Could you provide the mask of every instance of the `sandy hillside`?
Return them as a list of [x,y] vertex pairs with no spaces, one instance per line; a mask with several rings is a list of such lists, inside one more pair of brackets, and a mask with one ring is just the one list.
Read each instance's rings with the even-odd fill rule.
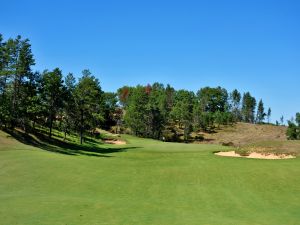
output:
[[242,123],[237,123],[236,125],[230,126],[221,127],[220,129],[217,129],[215,133],[201,133],[204,137],[206,142],[211,143],[215,143],[219,144],[232,142],[236,146],[242,146],[248,144],[260,142],[265,141],[274,141],[272,140],[282,141],[286,140],[286,127],[281,126],[267,125],[261,125]]

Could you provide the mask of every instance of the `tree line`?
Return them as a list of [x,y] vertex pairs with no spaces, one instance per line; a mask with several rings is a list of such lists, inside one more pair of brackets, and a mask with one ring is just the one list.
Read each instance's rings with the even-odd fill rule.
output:
[[221,87],[206,87],[199,89],[196,93],[186,90],[176,90],[169,85],[165,85],[159,83],[149,84],[145,86],[139,85],[135,87],[125,86],[117,90],[117,93],[105,92],[101,89],[100,81],[88,70],[83,70],[79,80],[71,73],[64,76],[59,68],[40,72],[31,70],[35,63],[29,39],[24,39],[20,36],[6,40],[0,35],[0,126],[12,129],[16,127],[22,128],[26,133],[35,130],[36,126],[48,127],[48,137],[52,137],[53,129],[63,130],[65,138],[69,133],[75,132],[79,134],[81,144],[84,140],[84,134],[94,134],[97,127],[108,129],[114,126],[120,131],[133,133],[137,136],[168,140],[176,140],[178,136],[178,129],[183,130],[183,139],[187,141],[191,132],[197,130],[211,131],[221,125],[231,124],[237,122],[257,123],[270,122],[271,112],[270,108],[266,111],[262,100],[258,101],[248,92],[242,94],[237,90],[230,92]]
[[32,67],[35,63],[30,44],[28,39],[23,39],[19,36],[4,41],[1,34],[0,37],[0,125],[9,128],[13,128],[17,127],[21,128],[26,132],[31,131],[37,124],[49,128],[48,136],[51,137],[53,128],[63,131],[65,136],[71,132],[77,132],[80,136],[80,141],[82,144],[84,134],[88,132],[92,133],[96,127],[103,126],[101,127],[110,126],[111,122],[111,112],[114,112],[117,102],[116,95],[112,93],[106,93],[102,91],[99,80],[88,70],[84,70],[81,77],[77,81],[71,72],[64,77],[61,70],[58,67],[53,70],[45,70],[41,73],[32,71]]
[[249,92],[242,94],[236,89],[230,93],[225,89],[221,87],[211,88],[213,87],[206,87],[202,88],[195,93],[187,90],[176,90],[169,85],[165,86],[159,83],[155,83],[151,85],[131,87],[125,86],[121,88],[117,91],[120,104],[124,111],[124,123],[135,135],[145,137],[160,139],[176,140],[178,138],[177,134],[179,129],[183,130],[183,139],[187,141],[191,132],[201,130],[208,131],[213,131],[217,126],[232,124],[237,122],[258,123],[263,123],[267,117],[270,122],[271,112],[270,108],[265,112],[264,104],[261,99],[257,104],[256,100]]

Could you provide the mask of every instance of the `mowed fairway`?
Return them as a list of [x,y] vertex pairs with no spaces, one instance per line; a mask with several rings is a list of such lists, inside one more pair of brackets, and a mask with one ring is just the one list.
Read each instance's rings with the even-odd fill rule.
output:
[[39,224],[66,224],[70,225],[75,224],[120,224],[124,225],[143,224],[179,225],[200,224],[230,224],[234,225],[253,224],[291,225],[300,224],[300,158],[287,160],[267,160],[217,157],[212,152],[228,149],[217,145],[208,145],[165,143],[151,140],[125,137],[130,143],[117,151],[110,151],[111,146],[98,144],[100,148],[106,149],[103,153],[71,155],[50,152],[19,143],[4,133],[0,132],[0,225],[26,224],[30,225]]

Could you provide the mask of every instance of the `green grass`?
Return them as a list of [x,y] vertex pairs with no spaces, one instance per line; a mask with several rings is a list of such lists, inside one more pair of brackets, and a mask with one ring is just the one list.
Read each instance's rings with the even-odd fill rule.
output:
[[122,136],[130,143],[125,146],[113,146],[91,142],[81,148],[76,145],[63,146],[59,141],[50,145],[44,144],[32,146],[33,142],[24,144],[17,141],[9,135],[0,131],[0,225],[25,224],[31,225],[40,224],[62,225],[85,224],[89,225],[100,224],[131,224],[189,225],[198,224],[235,225],[254,224],[291,225],[300,224],[300,162],[299,158],[287,160],[266,160],[220,157],[213,155],[214,151],[226,150],[230,148],[214,145],[205,145],[174,143],[166,143],[127,136]]

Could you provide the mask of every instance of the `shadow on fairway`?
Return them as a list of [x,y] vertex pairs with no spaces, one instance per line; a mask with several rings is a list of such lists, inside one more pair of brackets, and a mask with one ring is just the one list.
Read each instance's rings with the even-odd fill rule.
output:
[[64,141],[48,137],[47,135],[35,132],[31,135],[17,130],[7,130],[6,128],[5,132],[20,142],[24,144],[29,145],[51,152],[59,153],[69,155],[81,155],[97,157],[114,157],[106,154],[128,151],[126,150],[130,149],[134,149],[138,147],[100,147],[98,146],[102,144],[95,141],[87,141],[87,144],[80,145],[75,143],[64,142]]

